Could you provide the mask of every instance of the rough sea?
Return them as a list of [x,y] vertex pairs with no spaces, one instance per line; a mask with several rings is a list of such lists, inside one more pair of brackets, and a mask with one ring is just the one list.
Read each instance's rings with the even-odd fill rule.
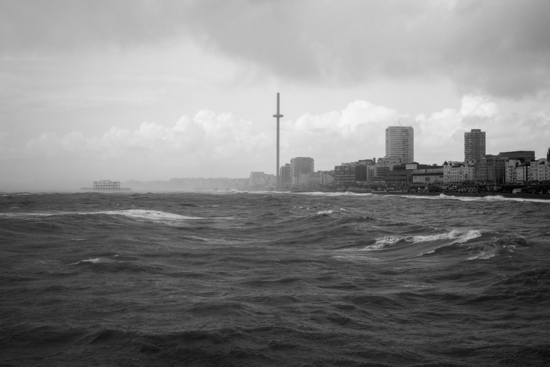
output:
[[411,196],[335,193],[188,193],[72,194],[17,194],[0,196],[0,366],[550,366],[550,200],[430,196]]

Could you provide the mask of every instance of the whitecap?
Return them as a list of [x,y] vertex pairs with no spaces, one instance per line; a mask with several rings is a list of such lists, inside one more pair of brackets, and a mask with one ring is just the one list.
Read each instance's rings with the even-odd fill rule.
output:
[[153,220],[191,220],[204,219],[199,217],[191,217],[167,212],[151,210],[137,209],[130,209],[128,210],[124,210],[106,211],[91,213],[77,213],[80,214],[97,214],[118,215],[122,215],[127,217],[134,218]]
[[334,211],[332,210],[323,210],[325,211],[321,211],[317,212],[317,215],[328,215],[333,214]]
[[497,254],[496,249],[492,249],[488,251],[483,251],[479,254],[468,258],[468,260],[484,260],[489,259],[496,256]]
[[438,195],[401,195],[401,197],[406,198],[413,199],[436,200],[456,200],[466,202],[529,202],[546,203],[550,204],[550,200],[546,199],[526,198],[505,197],[501,195],[470,196],[455,196],[451,194],[446,195],[442,193]]
[[[47,216],[70,215],[96,215],[100,214],[113,215],[120,215],[136,219],[144,219],[156,221],[170,221],[193,220],[204,219],[200,217],[185,216],[181,215],[162,211],[139,209],[129,209],[127,210],[99,211],[97,212],[54,212],[16,213],[0,213],[0,216],[20,217],[37,216]],[[222,218],[218,219],[232,219],[228,217]]]
[[84,263],[98,263],[103,261],[105,261],[99,258],[92,258],[90,259],[86,259],[78,261],[79,262],[72,263],[69,265],[78,265]]
[[376,250],[387,247],[390,247],[394,245],[403,239],[403,237],[393,236],[386,236],[386,237],[379,239],[376,240],[375,244],[367,246],[361,250],[365,251],[371,251]]
[[362,250],[370,251],[393,246],[400,241],[404,241],[408,243],[420,243],[444,240],[455,240],[450,243],[438,247],[428,252],[422,254],[427,254],[434,253],[437,248],[448,246],[454,244],[463,244],[476,238],[481,237],[481,231],[477,230],[469,230],[466,232],[453,229],[451,231],[437,234],[427,235],[405,236],[407,237],[397,236],[387,236],[383,238],[377,239],[375,244],[367,246]]

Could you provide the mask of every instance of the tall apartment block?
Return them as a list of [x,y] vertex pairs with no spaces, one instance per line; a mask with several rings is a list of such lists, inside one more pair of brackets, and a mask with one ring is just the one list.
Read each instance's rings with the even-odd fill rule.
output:
[[402,164],[413,163],[414,161],[414,131],[412,127],[400,126],[391,126],[386,129],[386,158],[394,158],[392,157],[400,158]]
[[479,129],[472,129],[471,132],[465,132],[464,147],[465,163],[472,160],[476,161],[480,161],[481,158],[486,155],[486,137],[485,132],[483,132]]
[[293,186],[298,186],[304,183],[307,179],[314,171],[314,159],[309,157],[296,157],[291,159],[290,164],[290,173]]

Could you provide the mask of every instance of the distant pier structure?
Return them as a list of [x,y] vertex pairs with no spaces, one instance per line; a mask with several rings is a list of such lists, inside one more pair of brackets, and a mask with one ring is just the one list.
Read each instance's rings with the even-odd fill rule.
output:
[[90,191],[112,192],[115,191],[129,191],[132,189],[128,188],[121,188],[120,186],[120,182],[118,181],[105,180],[101,180],[99,181],[94,181],[93,183],[93,187],[91,188],[84,188],[81,190]]
[[280,180],[279,173],[280,169],[279,160],[279,146],[280,146],[279,142],[280,132],[279,134],[280,128],[280,120],[283,116],[280,112],[280,93],[277,93],[277,113],[272,117],[275,117],[277,122],[276,147],[276,179],[277,185],[276,183],[276,188],[280,188]]

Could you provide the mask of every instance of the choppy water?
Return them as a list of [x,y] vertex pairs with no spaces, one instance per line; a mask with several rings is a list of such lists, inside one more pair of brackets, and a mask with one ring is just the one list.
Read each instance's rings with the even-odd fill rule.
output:
[[339,194],[300,194],[194,193],[148,194],[59,194],[0,196],[0,366],[79,366],[102,365],[125,366],[331,366],[550,366],[550,201],[479,198],[412,197]]

